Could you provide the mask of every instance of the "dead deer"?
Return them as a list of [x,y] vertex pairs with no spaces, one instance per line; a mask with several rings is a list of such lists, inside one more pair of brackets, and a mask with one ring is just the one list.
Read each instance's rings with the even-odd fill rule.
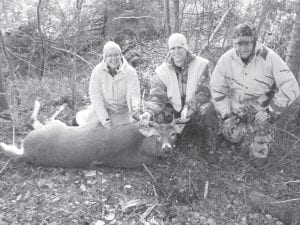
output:
[[143,164],[151,164],[158,155],[164,154],[165,149],[170,149],[174,144],[176,134],[181,133],[186,124],[177,124],[176,120],[169,124],[158,124],[151,122],[149,127],[142,127],[137,123],[132,123],[113,127],[109,129],[99,126],[83,126],[75,127],[69,126],[58,120],[53,120],[44,125],[37,120],[37,115],[39,108],[39,103],[36,102],[32,117],[34,129],[25,138],[19,149],[16,145],[10,145],[0,142],[0,150],[6,155],[15,160],[24,160],[27,162],[46,167],[62,167],[71,168],[75,167],[80,168],[87,167],[94,164],[117,168],[133,168],[141,166]]

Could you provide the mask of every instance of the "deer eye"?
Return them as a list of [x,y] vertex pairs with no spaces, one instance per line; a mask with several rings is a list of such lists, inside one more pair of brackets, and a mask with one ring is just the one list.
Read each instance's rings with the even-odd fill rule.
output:
[[173,131],[170,135],[171,137],[175,137],[176,135],[175,131],[174,133]]

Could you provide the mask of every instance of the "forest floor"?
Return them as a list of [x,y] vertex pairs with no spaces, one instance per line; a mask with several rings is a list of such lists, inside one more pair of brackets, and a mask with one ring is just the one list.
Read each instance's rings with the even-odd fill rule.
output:
[[[146,225],[161,225],[165,224],[180,225],[224,225],[276,225],[285,224],[275,217],[281,216],[263,205],[255,206],[249,197],[253,190],[263,193],[274,200],[275,207],[284,213],[287,208],[295,210],[296,214],[300,215],[300,155],[299,136],[296,113],[292,113],[286,113],[283,126],[286,130],[280,129],[276,134],[276,141],[270,155],[268,163],[259,169],[252,167],[248,151],[240,145],[231,145],[220,137],[217,142],[213,154],[201,138],[203,130],[190,134],[183,133],[179,144],[172,154],[159,159],[152,165],[144,168],[134,169],[114,169],[101,167],[84,169],[47,168],[30,165],[22,162],[16,163],[1,154],[0,159],[0,225],[36,225],[60,225],[64,224],[97,225],[112,224],[133,225],[137,224]],[[162,62],[166,54],[166,46],[159,41],[154,41],[143,46],[144,57],[145,61],[137,69],[140,76],[147,78],[153,74],[154,68]],[[27,124],[35,98],[21,93],[21,97],[32,98],[20,106],[19,123],[16,129],[16,140],[20,141],[29,131]],[[39,97],[42,101],[41,117],[46,119],[56,108],[53,104],[51,91],[46,88]],[[0,122],[1,141],[12,143],[12,124]],[[66,122],[70,121],[71,109],[66,109],[60,118]],[[22,83],[23,89],[34,91],[34,82]],[[286,218],[286,224],[292,224],[292,218]],[[279,201],[287,201],[283,206]],[[299,220],[293,224],[300,224]]]

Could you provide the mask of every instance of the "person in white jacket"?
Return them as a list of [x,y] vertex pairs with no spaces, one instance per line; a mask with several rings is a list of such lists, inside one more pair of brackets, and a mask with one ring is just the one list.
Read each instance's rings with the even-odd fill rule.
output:
[[202,57],[194,55],[189,49],[187,41],[184,35],[180,33],[174,33],[169,37],[168,42],[169,52],[166,61],[161,64],[155,71],[156,73],[151,82],[151,87],[148,101],[145,107],[145,112],[141,115],[141,119],[145,121],[153,120],[159,123],[169,123],[175,118],[181,118],[182,121],[187,121],[191,119],[195,119],[200,115],[201,107],[210,101],[210,92],[208,87],[209,73],[208,67],[209,61]]
[[133,67],[129,65],[125,58],[122,56],[122,52],[120,46],[114,42],[108,41],[103,48],[103,61],[96,66],[92,72],[89,85],[89,92],[91,104],[87,109],[78,113],[76,117],[77,122],[79,125],[92,124],[100,124],[109,129],[111,126],[129,123],[131,122],[130,114],[134,107],[138,107],[140,98],[140,85],[136,71]]
[[233,41],[234,47],[223,55],[219,59],[211,77],[210,84],[212,99],[216,110],[219,114],[223,121],[222,128],[223,133],[226,139],[234,143],[240,142],[245,132],[245,124],[250,124],[254,130],[253,138],[248,143],[250,151],[254,157],[254,161],[258,162],[265,163],[270,145],[273,141],[272,136],[272,129],[267,129],[266,122],[270,122],[287,107],[292,104],[299,95],[299,85],[293,74],[289,68],[279,55],[269,48],[258,43],[254,28],[246,23],[238,25],[234,31]]

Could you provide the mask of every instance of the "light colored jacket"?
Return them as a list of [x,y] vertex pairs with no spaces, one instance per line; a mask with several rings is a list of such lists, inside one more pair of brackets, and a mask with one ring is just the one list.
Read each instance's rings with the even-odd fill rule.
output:
[[236,53],[235,49],[230,50],[221,56],[213,72],[210,83],[211,92],[215,108],[221,115],[223,117],[233,112],[239,112],[245,100],[259,97],[265,95],[275,89],[275,94],[270,103],[271,108],[276,112],[279,113],[286,107],[290,105],[299,95],[299,86],[293,74],[283,60],[272,50],[262,45],[257,44],[255,49],[254,56],[247,65],[243,63],[241,59]]
[[132,104],[137,104],[137,100],[141,99],[140,98],[140,87],[137,74],[135,69],[129,65],[123,57],[123,63],[118,70],[116,75],[112,76],[109,72],[107,64],[103,61],[96,66],[92,72],[92,73],[89,85],[89,92],[91,104],[94,109],[98,119],[102,124],[109,119],[111,113],[115,113],[123,109],[128,107],[130,113]]
[[[177,112],[180,112],[182,108],[181,96],[178,82],[176,74],[174,68],[169,63],[165,62],[156,69],[156,73],[159,79],[163,82],[166,87],[167,91],[167,96],[170,100],[173,107]],[[207,78],[205,73],[207,72],[208,66],[209,61],[206,59],[195,55],[195,59],[189,64],[187,81],[186,92],[186,102],[187,104],[192,101],[192,99],[195,95],[198,86],[201,81]]]

